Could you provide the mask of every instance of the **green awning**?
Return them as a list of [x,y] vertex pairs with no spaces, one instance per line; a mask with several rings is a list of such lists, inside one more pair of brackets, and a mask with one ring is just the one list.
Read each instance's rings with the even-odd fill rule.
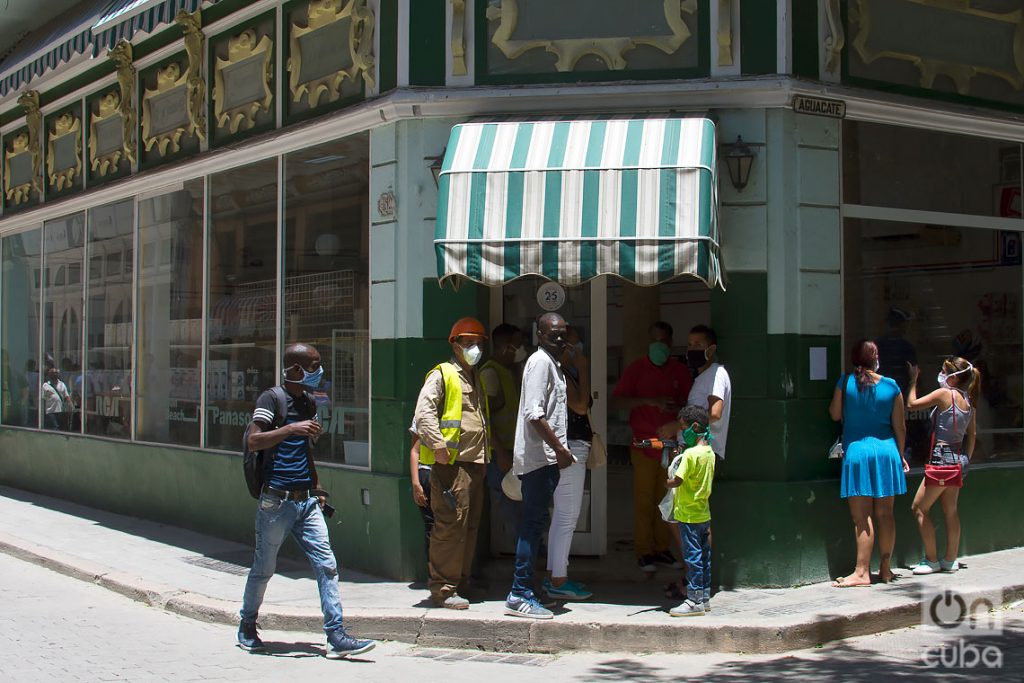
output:
[[435,247],[439,280],[464,278],[494,286],[532,273],[571,286],[601,275],[615,275],[640,285],[654,285],[682,275],[697,277],[710,288],[721,285],[714,124],[705,118],[469,123],[453,127],[440,175]]

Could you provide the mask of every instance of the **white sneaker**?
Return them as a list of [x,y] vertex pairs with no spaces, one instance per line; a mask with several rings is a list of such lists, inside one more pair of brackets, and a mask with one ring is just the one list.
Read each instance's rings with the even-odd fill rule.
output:
[[925,559],[920,562],[917,566],[913,567],[912,572],[915,575],[927,575],[939,572],[941,570],[941,566],[939,562],[930,562]]
[[960,566],[958,560],[953,560],[952,562],[948,562],[944,560],[940,560],[939,564],[942,572],[954,573],[959,570]]
[[670,616],[674,617],[697,616],[705,616],[705,611],[701,603],[696,603],[687,599],[683,603],[669,611]]

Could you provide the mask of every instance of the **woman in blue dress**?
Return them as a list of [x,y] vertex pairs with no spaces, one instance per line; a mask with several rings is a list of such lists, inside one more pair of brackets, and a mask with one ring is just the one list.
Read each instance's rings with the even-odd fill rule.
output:
[[879,579],[888,583],[893,577],[891,562],[895,539],[895,525],[893,513],[894,496],[906,493],[906,473],[910,468],[903,456],[906,435],[905,426],[904,399],[896,382],[877,373],[879,365],[877,345],[869,340],[859,340],[851,351],[852,372],[842,376],[835,389],[829,411],[833,420],[843,422],[843,439],[844,455],[841,482],[841,497],[847,500],[854,525],[857,550],[856,566],[853,572],[834,581],[832,586],[844,588],[870,585],[871,558],[876,539],[880,555]]

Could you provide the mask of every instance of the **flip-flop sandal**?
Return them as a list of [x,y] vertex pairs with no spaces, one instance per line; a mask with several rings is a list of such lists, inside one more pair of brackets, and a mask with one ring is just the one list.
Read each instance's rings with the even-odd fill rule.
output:
[[847,583],[846,581],[847,577],[840,577],[833,581],[831,585],[835,588],[848,588],[869,587],[872,585],[869,583]]
[[676,600],[682,600],[687,597],[676,582],[671,583],[666,585],[664,589],[664,594],[666,598]]

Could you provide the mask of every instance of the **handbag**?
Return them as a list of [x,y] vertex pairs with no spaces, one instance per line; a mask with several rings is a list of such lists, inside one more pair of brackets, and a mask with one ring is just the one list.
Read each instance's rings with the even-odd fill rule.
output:
[[[830,460],[840,460],[845,456],[843,444],[842,434],[840,434],[832,445],[828,450],[827,458]],[[849,382],[849,375],[844,375],[842,399],[841,406],[842,418],[845,419],[845,411],[846,389]]]
[[594,430],[591,418],[588,410],[587,418],[591,427],[592,435],[590,453],[587,459],[586,466],[587,469],[594,469],[606,465],[607,461],[607,451],[605,443],[598,433]]
[[[959,461],[957,464],[948,464],[938,465],[926,464],[924,470],[925,478],[924,482],[926,487],[963,488],[963,468]],[[935,432],[937,425],[937,414],[933,410],[933,428],[931,440],[930,456],[935,450]],[[951,396],[953,403],[953,419],[954,433],[956,426],[956,412],[955,399]]]

